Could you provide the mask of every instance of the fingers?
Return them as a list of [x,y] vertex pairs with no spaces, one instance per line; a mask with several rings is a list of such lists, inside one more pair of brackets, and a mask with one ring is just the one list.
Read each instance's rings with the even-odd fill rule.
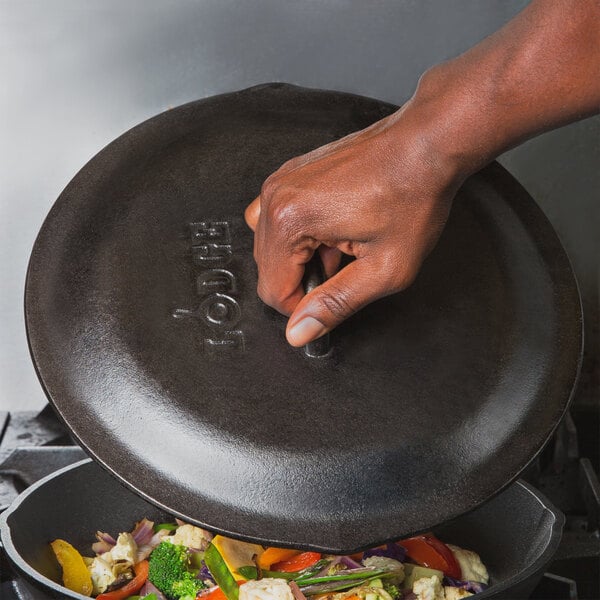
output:
[[330,278],[338,271],[342,256],[342,253],[339,249],[322,244],[318,250],[325,272],[326,278]]
[[287,341],[293,346],[299,347],[327,333],[363,307],[378,298],[403,288],[401,283],[390,283],[390,278],[386,276],[367,259],[357,259],[307,295],[299,302],[289,320],[286,332]]
[[304,273],[305,263],[309,261],[317,247],[318,243],[310,240],[306,240],[299,244],[293,242],[286,233],[288,228],[282,227],[266,228],[264,214],[258,223],[255,236],[255,256],[258,268],[258,283],[257,292],[260,298],[268,305],[286,315],[290,315],[304,295],[302,280]]
[[246,209],[244,215],[247,225],[255,232],[260,215],[260,197],[257,197]]

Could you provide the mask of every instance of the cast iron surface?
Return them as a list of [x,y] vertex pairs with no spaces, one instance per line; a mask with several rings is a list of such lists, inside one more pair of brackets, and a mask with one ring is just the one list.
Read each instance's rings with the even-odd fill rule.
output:
[[470,178],[460,191],[440,241],[411,289],[367,307],[330,335],[331,353],[315,359],[285,344],[285,319],[258,301],[251,234],[241,219],[244,208],[259,192],[263,180],[285,160],[365,126],[393,112],[394,106],[363,97],[272,84],[188,104],[160,115],[127,132],[92,159],[69,184],[47,217],[33,249],[26,286],[26,321],[32,355],[46,393],[70,429],[94,458],[146,499],[196,523],[233,536],[286,545],[345,552],[422,530],[475,508],[513,480],[541,448],[565,411],[577,375],[582,343],[580,302],[569,262],[550,224],[523,188],[496,163]]
[[[96,464],[88,459],[58,471],[35,484],[22,494],[0,517],[0,534],[8,556],[18,569],[30,580],[58,597],[84,598],[61,587],[60,570],[47,543],[58,537],[66,539],[86,555],[93,555],[91,547],[96,529],[115,535],[124,530],[130,530],[135,522],[144,516],[156,521],[169,518],[120,484]],[[480,554],[490,573],[492,586],[480,598],[527,598],[539,579],[546,564],[550,561],[560,542],[564,516],[536,491],[519,480],[482,507],[436,529],[436,533],[445,541],[474,549]]]

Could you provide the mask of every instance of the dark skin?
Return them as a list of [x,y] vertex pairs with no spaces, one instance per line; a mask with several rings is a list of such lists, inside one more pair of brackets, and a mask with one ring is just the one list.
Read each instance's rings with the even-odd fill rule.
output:
[[[326,333],[373,300],[402,290],[411,284],[444,228],[455,194],[465,179],[503,152],[540,133],[600,112],[600,0],[534,0],[506,26],[459,57],[429,69],[422,77],[412,98],[399,111],[367,128],[287,162],[264,182],[260,195],[246,210],[246,221],[255,233],[255,257],[259,271],[258,294],[264,302],[290,317],[285,335],[292,346],[301,346]],[[301,284],[304,266],[316,250],[321,254],[329,280],[305,296]],[[338,272],[342,252],[357,259]]]

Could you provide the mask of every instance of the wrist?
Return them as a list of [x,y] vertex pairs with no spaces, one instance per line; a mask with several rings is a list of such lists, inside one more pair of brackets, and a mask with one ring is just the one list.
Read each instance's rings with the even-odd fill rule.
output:
[[424,73],[413,96],[407,104],[404,117],[409,117],[419,129],[421,140],[440,163],[444,164],[447,171],[462,182],[469,176],[493,160],[503,149],[502,129],[493,120],[498,116],[492,105],[493,94],[489,90],[471,85],[466,81],[461,69],[452,62],[435,66]]

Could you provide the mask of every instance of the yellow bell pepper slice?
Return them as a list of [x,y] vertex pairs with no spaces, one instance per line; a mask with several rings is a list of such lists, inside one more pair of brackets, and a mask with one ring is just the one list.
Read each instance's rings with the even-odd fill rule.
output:
[[85,596],[91,596],[93,588],[90,574],[81,554],[69,543],[61,539],[56,539],[50,544],[58,561],[62,568],[63,585],[70,590],[81,594]]
[[259,545],[232,539],[218,535],[213,538],[212,543],[217,549],[229,569],[234,576],[236,580],[245,580],[245,578],[238,573],[237,568],[244,566],[251,566],[254,564],[252,559],[254,555],[260,556],[263,552],[263,547]]

